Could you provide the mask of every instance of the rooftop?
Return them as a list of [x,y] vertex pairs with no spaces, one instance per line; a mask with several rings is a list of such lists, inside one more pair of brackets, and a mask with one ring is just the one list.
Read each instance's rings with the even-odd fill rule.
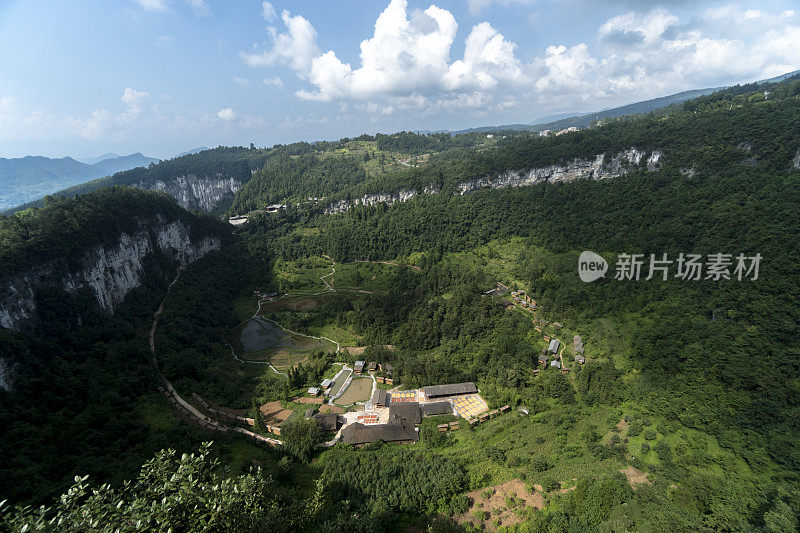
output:
[[439,385],[423,387],[423,392],[427,398],[431,398],[455,395],[477,393],[478,390],[474,382],[463,382],[463,383]]

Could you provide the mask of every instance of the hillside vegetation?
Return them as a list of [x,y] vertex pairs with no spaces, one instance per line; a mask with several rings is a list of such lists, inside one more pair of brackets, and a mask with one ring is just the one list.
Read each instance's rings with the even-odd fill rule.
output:
[[[405,387],[474,380],[492,410],[508,403],[512,411],[475,427],[440,434],[436,417],[422,421],[419,444],[313,449],[322,437],[297,415],[280,449],[263,449],[228,435],[193,457],[158,453],[132,484],[139,465],[162,447],[194,452],[207,434],[175,418],[154,387],[154,377],[146,363],[148,329],[167,279],[156,276],[105,321],[40,333],[36,339],[4,330],[3,345],[26,354],[17,391],[0,391],[0,420],[12,438],[0,438],[5,458],[0,495],[14,503],[43,502],[68,489],[71,475],[93,474],[41,511],[6,506],[2,519],[9,529],[52,520],[65,530],[83,530],[95,518],[122,529],[139,520],[148,527],[235,529],[395,531],[413,527],[441,531],[508,528],[515,531],[794,531],[800,521],[800,370],[797,334],[800,324],[800,163],[800,80],[735,87],[642,116],[621,118],[577,133],[541,138],[522,133],[497,137],[399,134],[259,150],[231,149],[235,157],[265,158],[233,200],[229,213],[251,213],[222,249],[186,269],[166,300],[155,349],[164,373],[185,396],[192,392],[241,411],[275,400],[301,413],[305,406],[288,401],[347,363],[362,358],[392,365]],[[161,195],[136,195],[125,189],[105,190],[2,220],[1,256],[27,261],[26,231],[38,236],[37,251],[57,246],[67,229],[49,228],[99,206],[112,210],[76,227],[79,237],[93,224],[125,225],[125,210],[180,209]],[[264,365],[246,365],[231,357],[235,329],[257,310],[252,291],[296,291],[296,300],[279,301],[264,315],[304,335],[328,334],[337,342],[358,342],[361,353],[316,351],[282,377]],[[620,177],[451,194],[458,183],[470,179],[631,149],[663,152],[660,168],[634,165]],[[646,279],[649,256],[676,258],[681,254],[762,256],[758,278]],[[440,191],[391,205],[357,206],[336,215],[323,214],[327,202],[376,191],[420,190],[433,184]],[[577,276],[578,255],[586,249],[601,254],[612,265],[605,278],[585,284]],[[569,374],[549,367],[534,373],[546,335],[568,340],[563,355]],[[499,282],[528,292],[539,304],[535,313],[483,294]],[[538,511],[507,495],[498,514],[488,507],[497,487],[512,482],[541,500]],[[646,261],[639,281],[614,279],[617,254],[642,254]],[[389,154],[430,154],[414,166],[391,168]],[[585,339],[587,363],[575,364],[571,336]],[[289,205],[275,214],[259,211],[277,201]],[[216,452],[229,471],[211,461]]]

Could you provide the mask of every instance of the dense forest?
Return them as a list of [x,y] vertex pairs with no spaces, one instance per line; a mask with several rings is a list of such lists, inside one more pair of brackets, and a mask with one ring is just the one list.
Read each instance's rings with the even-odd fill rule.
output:
[[[227,436],[208,448],[206,434],[174,418],[154,389],[154,376],[147,360],[147,330],[176,267],[154,254],[145,281],[113,316],[100,314],[79,325],[61,319],[69,314],[59,293],[46,294],[49,326],[33,336],[2,330],[0,344],[21,360],[14,392],[0,390],[2,470],[0,497],[16,504],[47,502],[69,489],[62,499],[40,511],[0,505],[1,529],[60,522],[63,530],[83,530],[96,518],[123,529],[136,521],[155,528],[257,529],[265,524],[276,530],[376,531],[415,527],[438,531],[470,530],[461,518],[474,503],[465,493],[513,479],[545,496],[542,510],[521,515],[515,530],[550,532],[610,530],[697,531],[794,531],[800,519],[800,370],[797,334],[800,323],[800,173],[794,161],[800,147],[800,78],[778,83],[735,87],[641,116],[614,119],[598,127],[557,137],[510,136],[487,147],[484,134],[465,138],[407,133],[345,140],[323,146],[302,143],[263,150],[232,149],[218,164],[243,161],[242,172],[256,171],[234,200],[229,214],[253,212],[291,197],[298,200],[277,213],[252,213],[246,225],[227,235],[222,249],[186,269],[167,297],[155,345],[163,373],[179,388],[240,409],[315,384],[334,360],[353,362],[349,353],[316,353],[283,379],[262,366],[243,366],[231,357],[231,332],[240,320],[233,303],[259,289],[276,290],[280,268],[319,269],[317,262],[392,261],[383,290],[335,295],[311,310],[275,316],[303,333],[330,326],[347,332],[368,347],[363,357],[392,365],[405,387],[474,380],[492,408],[508,403],[516,411],[482,427],[441,435],[430,420],[423,424],[420,443],[406,446],[378,444],[355,450],[341,444],[316,453],[320,437],[305,421],[290,425],[284,450],[264,450]],[[0,218],[0,264],[9,271],[56,255],[73,256],[91,241],[111,239],[155,213],[191,218],[196,231],[212,231],[219,223],[209,216],[185,212],[166,196],[114,187],[69,199],[49,199],[46,206]],[[452,195],[453,186],[467,179],[632,148],[663,151],[663,164],[656,172],[641,166],[620,177]],[[613,263],[618,253],[676,257],[680,254],[762,255],[758,278],[614,280]],[[528,290],[551,318],[582,334],[593,352],[589,361],[568,374],[549,369],[533,374],[544,341],[530,317],[483,293],[499,282]],[[443,191],[392,205],[358,206],[336,215],[323,214],[324,203],[298,201],[308,197],[345,198],[373,190],[421,189],[431,184]],[[413,154],[437,152],[423,165],[378,173],[367,165],[374,151]],[[576,273],[579,253],[596,251],[613,265],[605,279],[583,284]],[[652,481],[633,488],[621,471],[630,466],[647,471]]]

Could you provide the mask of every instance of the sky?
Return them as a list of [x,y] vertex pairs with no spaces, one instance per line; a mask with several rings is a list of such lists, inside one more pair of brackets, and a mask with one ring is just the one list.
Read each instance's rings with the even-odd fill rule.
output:
[[250,145],[262,146],[409,130],[454,130],[478,126],[525,123],[557,114],[595,111],[691,89],[756,81],[800,69],[800,6],[797,1],[609,0],[336,0],[255,1],[191,0],[0,0],[0,158],[29,155],[91,157],[110,152],[166,158],[197,146]]

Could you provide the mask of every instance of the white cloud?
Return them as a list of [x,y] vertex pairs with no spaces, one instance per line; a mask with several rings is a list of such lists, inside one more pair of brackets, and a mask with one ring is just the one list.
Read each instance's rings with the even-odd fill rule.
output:
[[236,118],[236,114],[232,108],[225,108],[217,111],[217,117],[219,120],[228,121],[228,122],[233,120]]
[[196,17],[208,17],[212,15],[211,9],[208,3],[204,0],[187,0],[187,2],[191,8]]
[[546,92],[584,89],[588,86],[587,76],[597,64],[597,60],[590,56],[587,45],[582,43],[569,48],[563,45],[557,46],[549,46],[546,50],[544,75],[537,80],[535,86],[539,91]]
[[84,138],[90,140],[96,140],[105,135],[111,126],[112,118],[110,112],[104,109],[97,109],[92,112],[90,117],[86,119],[77,118],[72,116],[68,117],[68,121],[79,135]]
[[132,0],[141,7],[146,10],[153,11],[163,11],[167,10],[168,6],[168,0]]
[[125,112],[118,117],[121,122],[129,123],[135,120],[142,112],[142,104],[149,96],[149,92],[139,91],[129,87],[124,90],[121,99],[127,106]]
[[250,82],[246,79],[241,77],[234,77],[233,82],[241,87],[248,87]]
[[480,23],[472,28],[466,40],[464,58],[451,62],[450,57],[458,25],[451,12],[432,5],[424,11],[416,10],[409,12],[406,0],[392,0],[376,21],[373,36],[361,42],[360,65],[355,67],[343,62],[332,49],[320,55],[316,42],[316,32],[310,22],[300,16],[292,16],[287,10],[281,14],[286,30],[282,33],[273,27],[268,29],[272,47],[260,53],[242,53],[242,58],[249,66],[268,66],[278,64],[289,64],[300,78],[308,80],[315,89],[298,91],[297,95],[303,99],[325,101],[340,100],[391,99],[392,103],[382,109],[403,109],[404,104],[397,99],[415,94],[452,93],[447,98],[461,94],[470,95],[477,90],[491,90],[503,83],[517,84],[525,79],[522,66],[515,54],[516,45],[507,40],[488,23]]
[[760,10],[748,10],[744,12],[744,15],[745,19],[751,19],[758,18],[762,15]]
[[313,58],[320,52],[316,42],[317,32],[308,20],[299,15],[293,17],[289,12],[284,10],[281,17],[286,29],[286,33],[281,33],[274,27],[268,27],[268,33],[272,45],[271,49],[258,53],[240,53],[241,57],[246,64],[253,67],[268,66],[279,64],[287,65],[301,75],[310,69]]
[[270,22],[274,21],[277,16],[276,12],[274,8],[270,2],[264,1],[262,4],[262,16],[266,21]]
[[283,88],[284,84],[283,80],[278,76],[271,78],[264,78],[262,81],[262,86],[268,87]]

